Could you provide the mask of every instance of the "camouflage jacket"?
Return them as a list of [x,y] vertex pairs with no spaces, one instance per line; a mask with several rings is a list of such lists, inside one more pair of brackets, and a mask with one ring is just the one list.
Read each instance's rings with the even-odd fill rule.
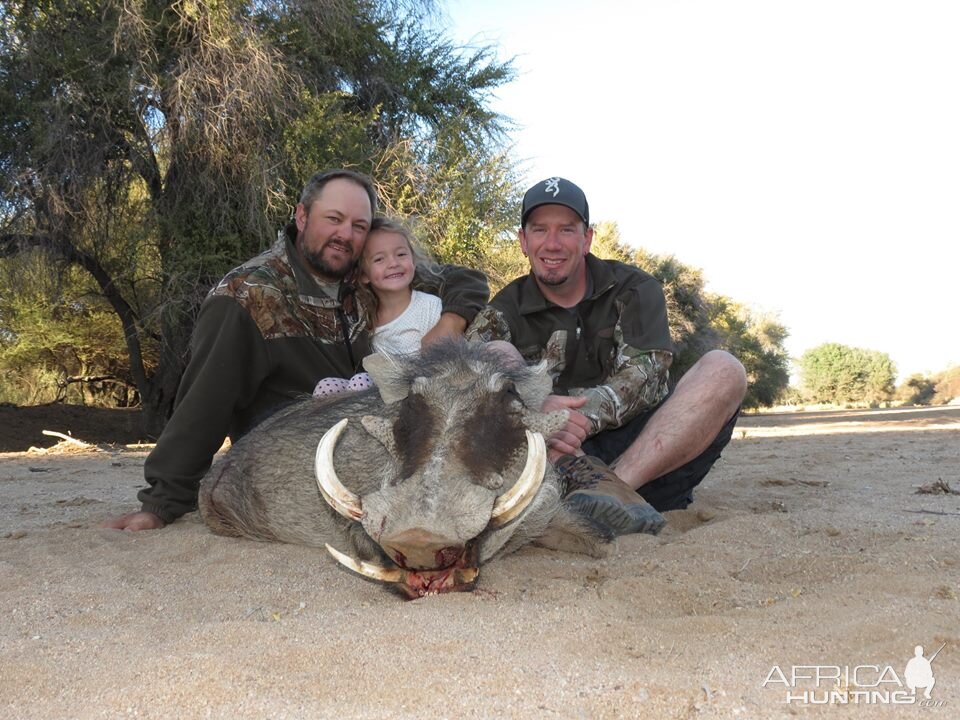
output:
[[515,345],[528,363],[545,360],[551,365],[556,394],[588,397],[588,402],[581,410],[593,423],[593,434],[622,425],[644,410],[657,406],[666,396],[672,353],[664,295],[659,280],[637,268],[615,261],[605,261],[588,254],[586,258],[589,280],[587,296],[574,308],[567,309],[546,301],[532,275],[521,277],[508,284],[475,319],[467,331],[467,338],[478,341],[505,340]]
[[[328,295],[296,254],[291,237],[282,238],[266,252],[230,272],[209,293],[200,310],[191,341],[191,358],[179,387],[172,416],[144,466],[148,486],[137,494],[144,508],[169,521],[195,508],[198,484],[226,436],[236,439],[282,404],[310,394],[319,379],[334,376],[347,378],[359,370],[363,357],[372,352],[367,329],[350,284],[342,283],[338,300]],[[441,296],[444,312],[455,312],[470,321],[489,299],[487,282],[482,272],[446,265],[432,283],[418,282],[416,288]]]

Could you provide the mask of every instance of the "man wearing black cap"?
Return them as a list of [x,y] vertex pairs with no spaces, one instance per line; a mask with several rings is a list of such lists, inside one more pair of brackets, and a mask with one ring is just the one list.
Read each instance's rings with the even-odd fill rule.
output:
[[663,291],[658,280],[634,266],[599,259],[589,253],[593,236],[585,193],[570,181],[555,176],[536,184],[524,195],[519,236],[521,247],[530,262],[531,273],[508,284],[475,319],[466,335],[473,340],[510,342],[528,364],[546,359],[552,364],[555,394],[548,399],[545,410],[568,409],[570,416],[565,430],[548,439],[551,460],[568,481],[568,503],[615,534],[660,531],[665,521],[659,512],[686,507],[692,500],[692,489],[702,480],[729,441],[747,385],[744,369],[734,357],[724,351],[709,351],[682,377],[671,393],[667,379],[673,355]]

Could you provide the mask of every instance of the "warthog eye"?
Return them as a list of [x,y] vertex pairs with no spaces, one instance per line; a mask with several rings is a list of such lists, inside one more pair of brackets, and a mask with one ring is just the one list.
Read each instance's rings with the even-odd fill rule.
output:
[[501,396],[501,402],[505,413],[509,416],[517,417],[517,423],[522,423],[521,417],[529,410],[526,403],[516,387],[512,383],[503,389]]
[[511,383],[504,387],[503,391],[506,396],[523,404],[523,400],[518,391],[515,384],[511,382]]

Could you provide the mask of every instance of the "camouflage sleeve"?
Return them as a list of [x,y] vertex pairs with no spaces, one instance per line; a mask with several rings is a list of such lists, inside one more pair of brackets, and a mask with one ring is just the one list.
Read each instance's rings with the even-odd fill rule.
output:
[[502,313],[492,306],[488,305],[479,312],[465,331],[465,336],[469,342],[488,342],[496,340],[511,342],[511,335],[508,323]]
[[668,394],[669,368],[672,361],[672,353],[665,351],[639,351],[621,343],[616,361],[617,369],[604,384],[589,388],[571,388],[569,394],[573,396],[586,396],[589,402],[579,410],[589,418],[593,425],[591,436],[606,429],[619,427],[643,411],[657,406]]
[[442,302],[442,313],[454,313],[464,318],[468,325],[485,306],[489,298],[489,286],[485,275],[478,270],[454,265],[442,265],[437,267],[436,272],[425,272],[417,271],[412,288],[440,297]]

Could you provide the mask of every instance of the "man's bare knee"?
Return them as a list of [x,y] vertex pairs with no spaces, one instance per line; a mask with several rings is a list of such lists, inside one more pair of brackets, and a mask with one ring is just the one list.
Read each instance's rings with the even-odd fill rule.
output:
[[711,397],[716,404],[716,413],[724,420],[728,419],[741,404],[747,390],[747,379],[745,370],[741,362],[731,354],[722,350],[711,350],[702,356],[678,382],[674,395],[690,399],[696,398],[698,405],[703,397]]
[[708,358],[717,376],[723,380],[725,385],[735,391],[739,388],[741,397],[747,390],[747,378],[744,366],[738,359],[728,352],[721,350],[712,350],[705,354],[704,358]]
[[747,380],[745,368],[738,359],[728,352],[721,350],[711,350],[703,355],[680,381],[680,383],[689,377],[691,381],[695,379],[709,384],[714,387],[727,390],[733,395],[739,395],[741,400],[747,389]]

